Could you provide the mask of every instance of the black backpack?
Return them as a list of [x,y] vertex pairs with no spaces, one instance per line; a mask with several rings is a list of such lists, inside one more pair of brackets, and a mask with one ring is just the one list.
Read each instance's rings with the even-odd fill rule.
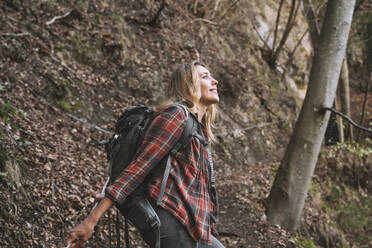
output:
[[[127,108],[119,118],[115,126],[115,132],[109,140],[105,142],[108,161],[109,161],[109,171],[110,181],[113,182],[127,166],[131,163],[138,151],[138,149],[142,143],[147,129],[155,116],[155,111],[150,107],[142,105],[139,105]],[[139,230],[146,242],[156,242],[156,247],[160,247],[160,239],[159,234],[160,220],[147,199],[145,184],[149,178],[158,174],[157,172],[151,172],[140,186],[121,204],[117,206],[121,213]],[[170,159],[178,150],[183,149],[189,144],[193,136],[201,137],[197,133],[198,127],[198,123],[194,116],[190,114],[186,107],[180,104],[174,104],[182,107],[186,114],[187,118],[187,122],[181,136],[168,155],[160,162],[166,166],[156,166],[164,170],[163,177],[159,196],[156,203],[160,205],[170,170]],[[144,237],[144,233],[149,233],[148,227],[154,233],[154,237]]]

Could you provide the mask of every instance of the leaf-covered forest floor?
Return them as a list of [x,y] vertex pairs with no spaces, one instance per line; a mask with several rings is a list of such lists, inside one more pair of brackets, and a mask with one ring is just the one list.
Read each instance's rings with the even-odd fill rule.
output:
[[[2,169],[0,198],[1,202],[1,226],[0,247],[60,247],[69,229],[85,217],[93,207],[94,195],[100,191],[105,182],[107,165],[104,151],[97,146],[98,141],[108,138],[108,136],[94,128],[70,118],[64,111],[50,104],[33,90],[35,86],[18,76],[23,82],[18,82],[5,86],[2,90],[11,104],[7,121],[0,121],[2,148],[2,153],[7,152],[7,159]],[[248,165],[243,169],[236,169],[220,161],[216,161],[220,168],[217,172],[218,189],[221,207],[220,212],[220,240],[228,247],[293,247],[288,233],[278,227],[269,226],[264,219],[264,205],[263,201],[269,190],[272,177],[272,167],[260,163]],[[90,247],[96,244],[108,244],[108,233],[107,217],[101,221],[96,235],[86,247]],[[142,243],[134,233],[132,243],[140,248]],[[9,63],[8,72],[19,70],[16,64]]]
[[[62,247],[68,231],[88,214],[94,204],[94,195],[100,191],[106,180],[107,164],[104,150],[96,144],[110,136],[96,128],[92,124],[111,131],[115,120],[125,107],[142,102],[153,103],[155,91],[149,90],[151,81],[143,83],[136,79],[120,84],[127,70],[131,74],[146,74],[151,66],[158,66],[166,61],[164,57],[190,59],[190,54],[194,54],[193,43],[181,48],[179,40],[172,41],[172,31],[163,19],[165,27],[152,26],[148,13],[124,13],[125,25],[133,25],[135,32],[122,39],[130,43],[137,36],[141,37],[142,44],[137,44],[133,49],[149,48],[151,53],[144,49],[139,53],[124,49],[117,36],[122,20],[111,19],[110,8],[105,1],[91,1],[87,4],[80,1],[72,5],[67,1],[61,1],[61,5],[54,1],[15,1],[0,1],[1,16],[0,39],[0,142],[0,247]],[[352,194],[345,195],[349,189],[346,185],[368,196],[372,191],[370,179],[371,167],[371,155],[343,155],[349,148],[328,148],[322,152],[299,231],[296,235],[289,233],[277,226],[267,224],[264,213],[266,200],[283,152],[283,148],[263,162],[246,163],[239,166],[226,162],[221,154],[216,154],[217,182],[220,204],[219,238],[226,247],[311,247],[312,242],[338,248],[342,239],[351,240],[349,236],[326,226],[334,225],[333,218],[347,220],[350,213],[343,208],[329,217],[322,215],[323,208],[336,208],[346,203],[337,201],[338,194],[363,205],[367,214],[371,205],[367,198],[364,203]],[[366,234],[358,244],[372,242],[368,237],[371,232],[371,220],[357,217],[350,218],[352,223],[342,222],[347,228],[346,233],[360,232]],[[87,247],[108,247],[108,218],[104,217]],[[174,4],[165,8],[165,15],[185,15],[179,4]],[[130,229],[131,241],[134,247],[145,247],[134,230]],[[169,46],[165,50],[157,37],[159,33],[166,37]],[[119,64],[126,56],[136,62]],[[161,8],[159,4],[150,9],[151,14]],[[352,164],[353,171],[345,165],[344,160]],[[191,33],[198,25],[194,24],[187,31]],[[152,73],[148,75],[150,79],[157,80]],[[130,1],[135,9],[137,1]],[[61,17],[50,24],[54,17]],[[363,102],[361,96],[356,104]],[[168,50],[170,54],[158,52]],[[321,205],[324,200],[329,206]],[[112,24],[112,30],[105,29]],[[368,109],[372,109],[370,100]],[[341,186],[335,186],[341,180]]]

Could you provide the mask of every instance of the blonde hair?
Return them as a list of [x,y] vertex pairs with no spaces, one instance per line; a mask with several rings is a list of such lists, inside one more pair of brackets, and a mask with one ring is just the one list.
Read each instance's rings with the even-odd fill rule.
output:
[[[205,65],[198,61],[193,61],[190,63],[185,63],[180,65],[173,71],[168,89],[168,95],[170,99],[167,104],[181,102],[185,102],[190,112],[197,113],[197,109],[198,107],[196,103],[198,103],[201,96],[200,84],[200,80],[199,75],[196,69],[196,66],[202,66],[206,68]],[[213,127],[217,112],[217,108],[214,104],[209,105],[205,114],[201,122],[205,125],[209,140],[212,142],[215,141],[215,136],[213,135],[212,128]]]

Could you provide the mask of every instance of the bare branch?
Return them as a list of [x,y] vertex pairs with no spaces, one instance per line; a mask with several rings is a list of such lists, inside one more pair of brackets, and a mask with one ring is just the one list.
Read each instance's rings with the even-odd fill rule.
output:
[[65,67],[69,69],[67,65],[65,64],[66,63],[58,59],[54,56],[54,47],[52,43],[51,44],[51,49],[50,56],[52,59],[54,61]]
[[85,120],[68,113],[65,114],[72,119],[82,123],[91,127],[97,130],[107,134],[111,134],[112,136],[113,132],[107,130],[100,127],[96,125],[92,124]]
[[0,33],[0,36],[5,36],[18,37],[30,35],[30,33],[28,32],[24,32],[20,33]]
[[242,131],[246,131],[258,128],[262,128],[264,127],[273,125],[277,123],[278,122],[269,122],[267,123],[261,123],[256,125],[252,125],[244,128],[236,129],[235,129],[228,131],[216,134],[216,136],[222,136],[230,134],[234,134],[236,135],[242,132]]
[[288,65],[289,63],[292,59],[297,49],[301,43],[306,34],[309,32],[309,27],[303,34],[301,37],[297,42],[294,48],[290,54],[288,56],[288,60],[286,64]]
[[273,44],[272,49],[274,50],[275,48],[277,36],[278,29],[279,23],[281,12],[281,10],[283,6],[284,0],[281,0],[279,7],[277,16],[276,21],[274,35]]
[[[278,47],[275,51],[273,57],[273,62],[275,62],[276,61],[280,51],[284,45],[289,35],[289,34],[293,27],[295,22],[294,21],[295,19],[300,5],[297,5],[297,8],[296,5],[296,0],[292,0],[292,3],[290,12],[286,26],[282,37]],[[274,46],[273,49],[275,49]]]
[[199,0],[195,0],[194,3],[193,7],[193,11],[194,15],[197,13],[198,1]]
[[218,23],[211,21],[207,19],[201,18],[196,18],[192,20],[192,22],[199,21],[208,23],[214,25],[218,25]]
[[317,14],[316,14],[311,0],[302,0],[301,2],[304,14],[307,20],[308,25],[310,29],[310,34],[311,40],[314,50],[316,50],[317,40],[318,42],[320,32],[320,28],[319,23],[317,19]]
[[212,19],[215,15],[218,9],[218,6],[220,2],[220,0],[216,0],[216,2],[213,10],[212,17]]
[[362,40],[354,41],[349,43],[355,44],[354,43],[356,44],[370,41],[371,39],[372,41],[372,37],[369,37],[369,38]]
[[269,50],[270,50],[270,47],[266,41],[261,35],[256,26],[254,22],[252,22],[253,29],[255,30],[258,36],[262,42],[263,42],[265,47]]
[[46,22],[46,25],[50,25],[54,23],[55,21],[66,17],[71,14],[71,11],[68,12],[63,15],[54,17],[50,21]]
[[362,130],[367,132],[372,133],[372,129],[367,128],[360,125],[354,122],[351,118],[344,114],[338,111],[333,108],[325,107],[321,108],[324,110],[328,110],[333,112],[338,115],[339,115],[348,121],[354,126]]

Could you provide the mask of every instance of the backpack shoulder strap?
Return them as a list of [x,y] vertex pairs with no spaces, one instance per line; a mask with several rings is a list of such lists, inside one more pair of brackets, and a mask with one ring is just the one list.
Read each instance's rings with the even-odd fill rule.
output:
[[170,155],[175,155],[176,152],[181,149],[185,147],[190,143],[193,136],[196,132],[195,132],[198,126],[198,124],[195,119],[194,116],[192,116],[184,105],[178,104],[176,104],[182,107],[186,114],[186,125],[181,135],[181,136],[174,147],[172,149],[170,153]]
[[159,195],[157,201],[157,205],[161,205],[162,199],[166,185],[169,176],[171,165],[171,156],[176,154],[176,152],[182,148],[186,147],[191,141],[192,138],[197,128],[198,124],[196,120],[194,118],[189,112],[185,106],[180,104],[175,104],[182,107],[185,112],[186,116],[186,125],[181,135],[181,136],[170,152],[167,159],[166,166],[164,174],[162,181]]

